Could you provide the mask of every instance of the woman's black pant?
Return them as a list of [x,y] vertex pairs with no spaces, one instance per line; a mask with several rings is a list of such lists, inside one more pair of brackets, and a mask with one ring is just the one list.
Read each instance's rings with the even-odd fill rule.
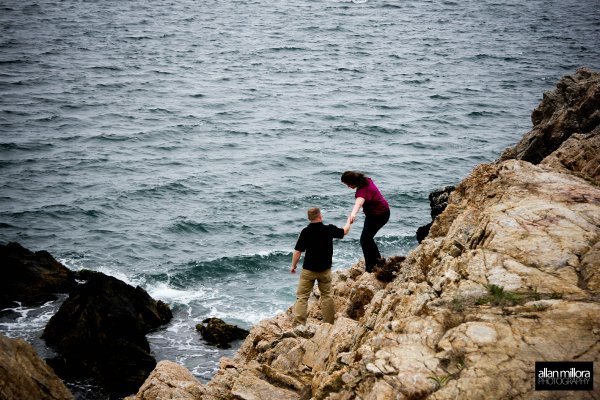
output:
[[365,260],[366,271],[371,273],[373,267],[381,257],[379,250],[374,240],[376,234],[388,221],[390,217],[390,211],[388,210],[385,214],[369,215],[366,216],[362,232],[360,239],[360,243],[362,248]]

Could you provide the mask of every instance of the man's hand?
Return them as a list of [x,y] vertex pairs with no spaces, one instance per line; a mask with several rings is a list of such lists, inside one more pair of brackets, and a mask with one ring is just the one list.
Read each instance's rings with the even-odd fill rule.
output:
[[301,252],[297,250],[294,250],[293,253],[291,266],[290,271],[293,275],[296,271],[296,268],[301,256]]

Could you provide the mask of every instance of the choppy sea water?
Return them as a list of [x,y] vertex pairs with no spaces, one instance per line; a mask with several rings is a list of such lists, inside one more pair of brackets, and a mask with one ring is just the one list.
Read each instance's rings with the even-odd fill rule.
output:
[[[600,3],[596,0],[572,2],[539,0],[397,1],[189,1],[2,1],[0,9],[0,242],[18,241],[32,250],[46,249],[69,268],[99,270],[142,288],[174,307],[174,322],[149,336],[156,358],[181,362],[203,381],[210,379],[222,356],[234,353],[204,346],[193,326],[205,317],[216,316],[246,328],[287,308],[293,303],[297,277],[287,271],[297,234],[306,223],[305,208],[321,206],[326,222],[342,225],[353,204],[353,193],[338,180],[346,169],[362,170],[374,179],[392,207],[392,217],[377,239],[384,255],[405,254],[416,246],[415,229],[429,221],[428,193],[435,188],[459,182],[476,164],[492,161],[531,128],[530,113],[560,77],[582,65],[600,69]],[[17,309],[18,318],[0,318],[0,330],[8,335],[26,337],[45,353],[39,334],[58,305],[49,304],[39,310]],[[346,239],[335,244],[334,269],[348,267],[360,258],[360,219]]]

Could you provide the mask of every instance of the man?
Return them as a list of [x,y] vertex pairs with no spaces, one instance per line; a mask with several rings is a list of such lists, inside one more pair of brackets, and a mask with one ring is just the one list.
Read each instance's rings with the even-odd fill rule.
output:
[[324,322],[333,323],[335,314],[333,300],[331,292],[331,272],[333,249],[333,238],[343,238],[350,230],[350,217],[342,229],[334,225],[323,225],[321,212],[319,208],[310,208],[307,213],[310,224],[302,230],[296,243],[292,258],[291,273],[295,273],[296,268],[302,253],[306,252],[304,259],[302,271],[297,290],[296,303],[294,307],[294,326],[306,324],[308,299],[313,288],[314,283],[316,279],[321,295],[321,306]]

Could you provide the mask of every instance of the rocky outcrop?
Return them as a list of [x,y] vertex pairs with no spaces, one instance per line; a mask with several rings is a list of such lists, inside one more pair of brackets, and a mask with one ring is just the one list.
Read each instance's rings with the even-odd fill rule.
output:
[[140,287],[135,288],[117,279],[100,273],[87,271],[79,275],[88,281],[74,289],[55,315],[49,321],[42,335],[46,343],[57,350],[61,357],[52,363],[63,377],[92,377],[111,392],[117,394],[128,394],[137,390],[156,365],[145,336],[150,331],[169,321],[172,317],[171,311],[166,304],[154,300]]
[[0,263],[2,276],[0,280],[0,309],[13,306],[18,302],[27,305],[38,305],[47,301],[56,300],[56,293],[66,293],[74,287],[76,283],[72,272],[57,261],[46,251],[33,252],[14,242],[6,245],[0,245]]
[[456,188],[453,186],[447,186],[440,189],[435,190],[429,194],[428,199],[429,197],[430,206],[431,222],[426,225],[422,226],[417,229],[416,235],[418,243],[421,243],[423,239],[427,236],[435,218],[443,212],[447,206],[449,197],[452,192]]
[[600,126],[595,129],[594,133],[588,134],[574,134],[559,147],[555,152],[551,154],[542,161],[542,164],[547,165],[555,169],[569,172],[588,180],[592,182],[600,182]]
[[136,396],[127,397],[125,400],[134,400],[138,399],[151,400],[177,399],[178,400],[196,400],[202,397],[202,387],[200,383],[186,368],[174,362],[164,360],[159,362],[138,392]]
[[196,328],[200,333],[203,339],[209,344],[217,346],[217,347],[226,349],[231,347],[230,343],[234,341],[243,339],[250,333],[246,330],[238,327],[238,326],[229,324],[218,318],[208,318],[203,320],[201,324],[197,324]]
[[[510,153],[519,155],[476,167],[454,190],[444,211],[436,217],[426,238],[400,262],[390,282],[381,281],[358,265],[334,273],[334,301],[337,312],[334,324],[321,323],[317,289],[310,298],[308,325],[293,329],[290,311],[256,324],[233,359],[222,359],[219,370],[208,384],[200,386],[199,399],[366,399],[553,399],[557,392],[535,392],[535,361],[598,361],[600,357],[600,188],[597,178],[598,134],[594,99],[599,89],[598,74],[581,69],[575,76],[562,79],[556,93],[549,93],[534,115],[541,137],[527,140],[528,146],[517,145]],[[598,399],[599,368],[595,368],[595,391],[560,392],[561,399]],[[557,132],[570,132],[565,139],[555,142]]]
[[8,400],[30,399],[49,400],[70,400],[74,397],[54,372],[37,354],[31,345],[21,339],[11,339],[0,334],[0,398]]
[[563,77],[557,84],[555,89],[544,93],[543,99],[539,106],[534,110],[531,116],[534,127],[515,146],[504,151],[499,160],[518,159],[538,164],[546,157],[559,148],[561,144],[574,134],[598,133],[598,127],[600,123],[600,74],[587,68],[579,68],[575,74]]

